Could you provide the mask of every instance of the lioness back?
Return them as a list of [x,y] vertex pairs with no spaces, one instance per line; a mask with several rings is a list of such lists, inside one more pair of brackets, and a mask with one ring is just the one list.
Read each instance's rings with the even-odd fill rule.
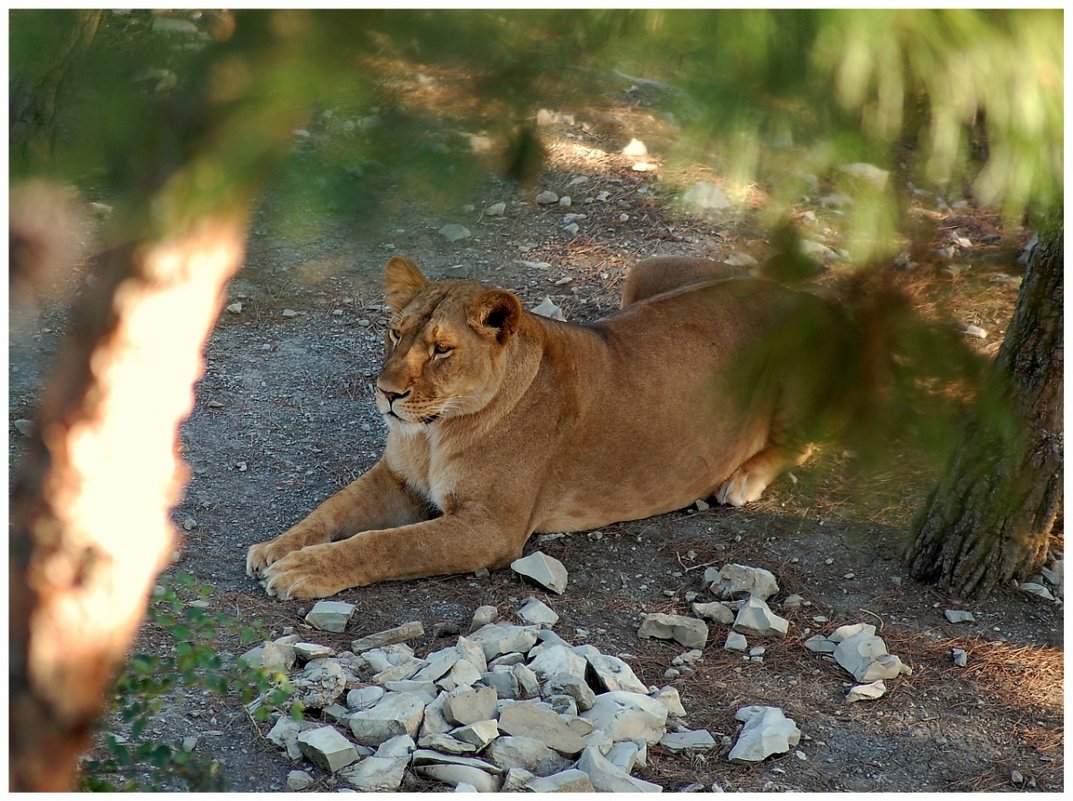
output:
[[[589,328],[550,326],[540,401],[531,410],[534,421],[558,427],[560,445],[544,483],[537,531],[580,530],[669,511],[709,496],[745,461],[768,446],[773,437],[804,442],[829,424],[815,416],[826,407],[829,381],[844,365],[847,346],[838,315],[823,301],[764,280],[743,279],[688,286],[637,302]],[[539,409],[554,409],[562,387],[571,387],[570,373],[582,377],[572,406],[557,420],[542,419]]]

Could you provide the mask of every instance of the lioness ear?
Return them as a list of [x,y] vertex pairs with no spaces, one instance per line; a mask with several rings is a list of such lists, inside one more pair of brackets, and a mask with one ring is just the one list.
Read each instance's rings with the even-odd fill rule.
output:
[[413,263],[401,256],[392,256],[385,266],[385,302],[396,313],[406,306],[429,281]]
[[481,328],[490,332],[500,344],[504,344],[516,331],[523,312],[521,303],[517,297],[511,293],[501,289],[490,289],[478,296],[475,306],[475,323]]

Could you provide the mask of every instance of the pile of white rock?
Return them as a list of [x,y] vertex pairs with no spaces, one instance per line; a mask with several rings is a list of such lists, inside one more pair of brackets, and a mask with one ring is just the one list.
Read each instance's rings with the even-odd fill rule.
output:
[[[551,630],[556,614],[541,601],[530,597],[518,613],[541,623],[526,625],[489,621],[491,609],[482,607],[474,616],[481,625],[449,646],[418,657],[406,642],[424,634],[422,624],[414,622],[353,641],[350,651],[337,652],[293,634],[262,645],[242,656],[245,662],[289,672],[294,699],[304,704],[307,720],[280,715],[266,736],[296,760],[303,757],[361,791],[399,790],[408,772],[469,791],[660,791],[662,787],[631,775],[635,767],[646,765],[648,747],[658,743],[671,753],[712,748],[717,743],[708,731],[690,731],[680,721],[685,715],[676,688],[644,686],[623,658],[602,653],[591,645],[570,645]],[[350,604],[319,602],[306,618],[315,625],[341,631],[354,611]],[[292,790],[308,786],[313,778],[303,771],[294,771],[288,783]]]
[[826,636],[817,634],[805,641],[805,647],[815,653],[828,654],[861,684],[851,687],[845,699],[850,702],[878,699],[886,693],[886,682],[903,674],[911,675],[912,671],[899,657],[888,653],[886,645],[882,638],[876,635],[876,627],[871,624],[860,623],[841,626]]

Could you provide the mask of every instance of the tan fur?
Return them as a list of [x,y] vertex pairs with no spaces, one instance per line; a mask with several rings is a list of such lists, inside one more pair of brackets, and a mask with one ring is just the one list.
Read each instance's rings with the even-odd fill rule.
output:
[[636,264],[626,284],[624,310],[589,327],[560,323],[526,312],[513,294],[466,281],[428,281],[412,263],[395,256],[386,267],[387,302],[393,310],[386,359],[377,382],[376,401],[389,426],[386,453],[376,465],[284,534],[248,549],[247,572],[262,578],[268,593],[283,598],[321,597],[379,581],[503,567],[518,557],[532,532],[576,531],[667,512],[708,496],[735,506],[755,500],[778,474],[808,457],[809,441],[836,423],[842,411],[840,388],[853,382],[846,372],[850,344],[843,318],[821,300],[767,281],[731,276],[731,268],[695,259],[655,258]]

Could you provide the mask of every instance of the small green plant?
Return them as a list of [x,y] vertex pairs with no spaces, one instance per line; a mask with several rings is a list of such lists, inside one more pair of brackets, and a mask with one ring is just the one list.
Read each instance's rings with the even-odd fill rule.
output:
[[[206,601],[213,589],[186,574],[164,580],[157,588],[148,609],[145,625],[156,629],[165,639],[156,653],[133,653],[114,686],[114,709],[126,734],[108,731],[103,736],[103,755],[84,761],[80,788],[90,791],[132,791],[186,789],[192,791],[219,791],[226,788],[218,764],[184,749],[181,744],[161,742],[146,731],[155,714],[165,705],[167,694],[185,689],[204,689],[224,696],[237,695],[257,722],[287,703],[291,691],[285,673],[249,667],[240,659],[226,665],[220,655],[220,640],[237,637],[243,645],[268,638],[262,621],[242,623],[226,615],[208,611]],[[292,715],[301,710],[290,709]]]

